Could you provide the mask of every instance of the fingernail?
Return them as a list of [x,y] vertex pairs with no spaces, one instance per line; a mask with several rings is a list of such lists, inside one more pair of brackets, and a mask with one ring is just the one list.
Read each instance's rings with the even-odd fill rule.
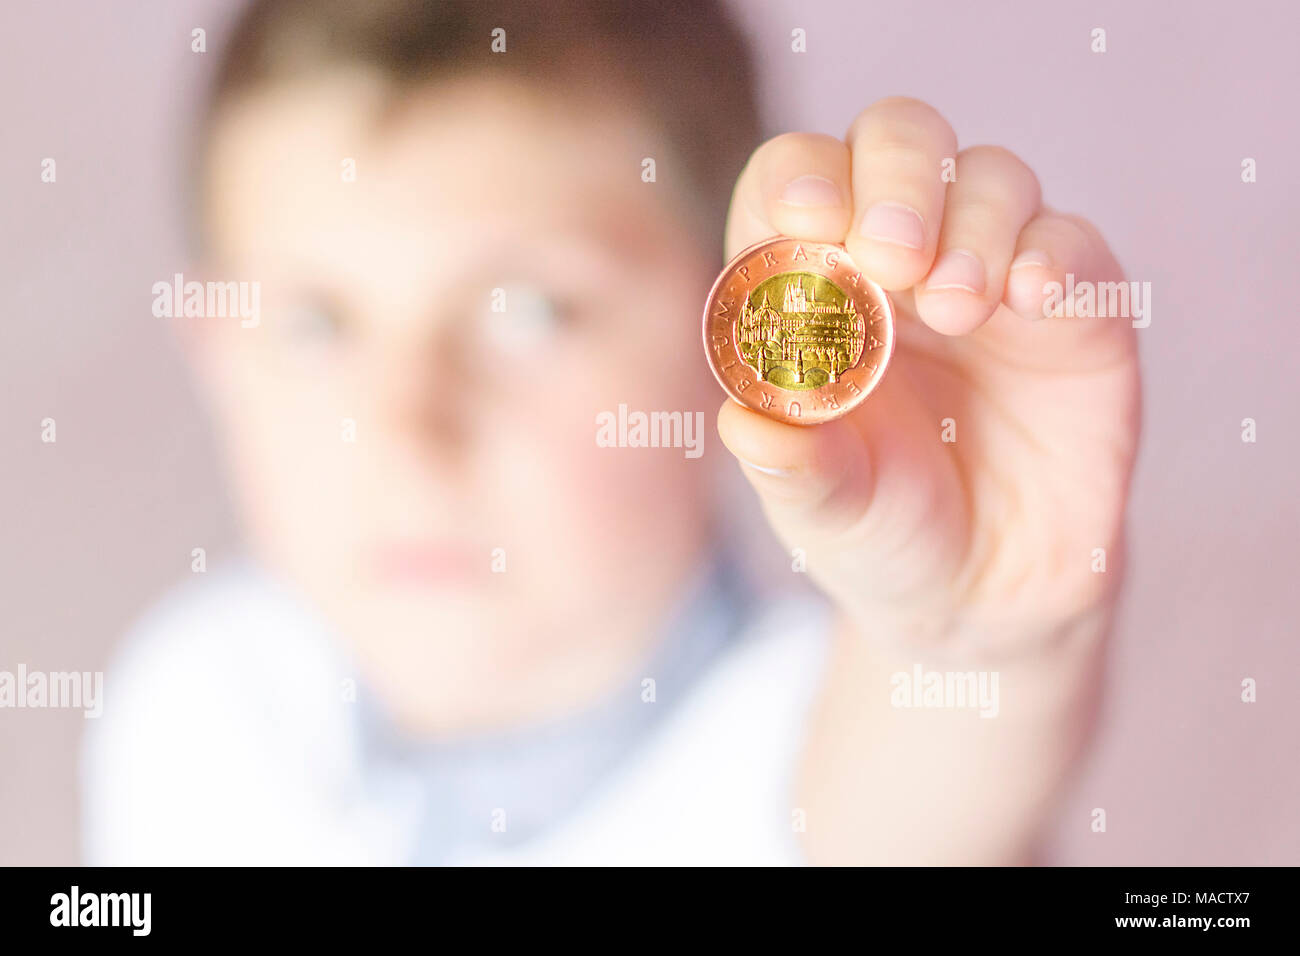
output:
[[763,466],[757,465],[747,460],[738,458],[739,462],[746,467],[751,468],[761,473],[778,477],[787,477],[793,474],[792,470]]
[[788,182],[779,199],[785,203],[798,206],[836,207],[844,205],[843,195],[838,185],[827,178],[815,175],[805,175]]
[[942,254],[926,282],[927,291],[951,289],[961,289],[979,295],[985,291],[985,269],[981,259],[974,254],[963,250],[950,250]]
[[909,206],[892,202],[879,202],[867,209],[859,224],[858,233],[866,238],[914,249],[923,249],[926,243],[925,225],[921,215]]
[[1014,270],[1021,267],[1029,266],[1050,267],[1052,263],[1050,256],[1044,251],[1036,249],[1030,249],[1022,252],[1015,257],[1009,269]]

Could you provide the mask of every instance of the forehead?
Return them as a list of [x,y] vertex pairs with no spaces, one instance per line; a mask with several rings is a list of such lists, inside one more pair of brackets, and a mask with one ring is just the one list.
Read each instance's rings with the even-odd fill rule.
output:
[[512,246],[570,234],[598,236],[603,243],[650,247],[670,228],[660,191],[641,180],[642,159],[659,151],[663,138],[614,104],[572,99],[498,80],[457,80],[398,95],[382,81],[365,73],[340,74],[268,87],[230,105],[218,120],[207,159],[208,181],[204,205],[209,237],[219,256],[294,266],[342,255],[355,257],[358,246],[383,255],[392,267],[408,256],[429,269],[430,257],[458,259],[475,250],[506,254]]

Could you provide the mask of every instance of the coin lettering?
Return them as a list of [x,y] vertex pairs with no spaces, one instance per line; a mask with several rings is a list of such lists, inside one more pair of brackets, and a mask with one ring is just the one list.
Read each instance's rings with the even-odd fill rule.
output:
[[876,387],[892,355],[895,339],[892,307],[886,293],[860,272],[842,245],[774,238],[741,252],[722,270],[705,307],[704,343],[714,376],[735,401],[782,421],[806,426],[830,420],[851,411]]

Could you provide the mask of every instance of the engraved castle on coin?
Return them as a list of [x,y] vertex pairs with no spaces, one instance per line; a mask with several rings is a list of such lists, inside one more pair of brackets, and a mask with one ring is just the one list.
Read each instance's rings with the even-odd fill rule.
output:
[[[865,318],[855,310],[852,300],[825,276],[807,272],[787,272],[771,277],[757,285],[743,303],[735,328],[736,341],[742,358],[763,380],[787,390],[805,390],[836,382],[842,372],[855,367],[862,353],[866,337]],[[781,302],[779,310],[772,302]]]

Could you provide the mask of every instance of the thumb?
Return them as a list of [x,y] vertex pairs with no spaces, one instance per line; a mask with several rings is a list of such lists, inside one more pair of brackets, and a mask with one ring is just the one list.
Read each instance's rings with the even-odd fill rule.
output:
[[813,427],[784,424],[730,400],[723,404],[718,417],[719,434],[758,493],[769,518],[782,529],[805,531],[839,526],[861,515],[872,498],[873,475],[870,451],[856,430],[845,417]]
[[904,603],[925,599],[952,581],[967,546],[967,510],[954,463],[933,443],[918,437],[929,432],[909,425],[909,414],[877,392],[868,404],[845,417],[813,427],[783,424],[728,399],[718,414],[720,440],[736,456],[777,536],[789,547],[805,550],[810,574],[835,602],[851,614],[883,602]]

